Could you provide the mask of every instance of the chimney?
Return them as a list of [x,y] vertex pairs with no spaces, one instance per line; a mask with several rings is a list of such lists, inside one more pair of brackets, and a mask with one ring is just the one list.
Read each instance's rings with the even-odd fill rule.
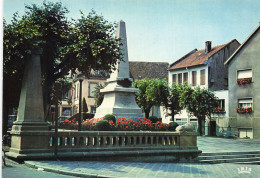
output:
[[211,50],[211,41],[206,41],[205,44],[205,54],[208,54]]

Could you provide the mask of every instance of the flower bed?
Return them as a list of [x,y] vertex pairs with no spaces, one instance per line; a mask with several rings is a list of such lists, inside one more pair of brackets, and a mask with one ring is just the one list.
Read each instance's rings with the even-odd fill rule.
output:
[[250,107],[248,108],[238,108],[235,110],[239,113],[243,113],[241,114],[247,113],[251,113],[252,112],[252,108]]
[[[115,131],[165,131],[170,130],[171,125],[157,121],[156,123],[152,123],[152,121],[148,119],[144,118],[145,119],[138,119],[138,121],[133,121],[132,119],[120,118],[114,123],[112,120],[108,122],[109,124],[109,128],[107,128],[108,130]],[[101,120],[104,124],[104,118],[95,118],[91,119],[88,119],[82,122],[82,130],[95,131],[99,130],[99,129],[98,125],[101,124]],[[58,127],[62,129],[76,130],[78,127],[78,122],[75,120],[70,121],[65,119],[63,123]]]
[[222,107],[221,109],[217,108],[214,110],[214,113],[218,114],[222,114],[226,112],[225,111]]
[[243,78],[241,79],[237,79],[237,84],[239,85],[248,84],[252,82],[252,78]]

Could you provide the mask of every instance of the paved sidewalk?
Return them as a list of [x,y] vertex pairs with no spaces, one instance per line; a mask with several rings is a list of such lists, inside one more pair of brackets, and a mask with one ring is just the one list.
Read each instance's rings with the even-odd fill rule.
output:
[[[149,163],[127,162],[112,162],[90,161],[27,161],[24,163],[28,166],[36,168],[40,168],[39,170],[49,171],[67,175],[72,175],[80,177],[139,177],[143,178],[147,177],[168,177],[186,177],[209,177],[207,178],[215,177],[223,178],[244,177],[260,177],[260,165],[254,165],[232,164],[228,163],[222,164],[210,164],[188,163]],[[235,139],[230,139],[211,137],[198,137],[198,148],[204,152],[218,152],[251,151],[260,151],[260,141]],[[243,170],[245,172],[238,172]]]
[[[78,176],[79,177],[125,177],[133,178],[131,177],[146,178],[156,177],[161,178],[168,178],[172,177],[181,178],[205,177],[212,178],[228,178],[253,177],[255,178],[260,177],[260,165],[252,165],[230,164],[206,164],[184,163],[148,163],[126,162],[115,162],[77,161],[26,161],[26,165],[36,166],[36,168],[42,168],[39,170],[50,171],[62,174]],[[248,173],[239,173],[238,169],[243,170],[248,170]]]
[[200,151],[201,149],[203,153],[208,152],[212,153],[221,152],[233,152],[252,151],[260,151],[260,140],[244,139],[231,139],[216,137],[204,137],[198,136],[197,139],[197,144]]

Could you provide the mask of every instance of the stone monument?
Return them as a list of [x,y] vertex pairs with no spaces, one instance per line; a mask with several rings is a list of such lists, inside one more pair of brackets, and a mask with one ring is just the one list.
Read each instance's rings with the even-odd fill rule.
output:
[[19,104],[18,114],[18,118],[13,124],[11,132],[11,145],[10,152],[7,153],[7,156],[18,158],[31,158],[39,156],[40,157],[44,156],[43,152],[44,153],[50,152],[48,147],[49,135],[48,123],[45,121],[44,116],[43,98],[42,91],[41,68],[40,60],[41,50],[33,50],[32,55],[27,58],[25,68],[22,85]]
[[116,33],[116,37],[122,39],[122,44],[121,49],[124,57],[124,61],[118,61],[116,65],[116,69],[111,74],[109,79],[107,80],[108,84],[105,88],[99,92],[104,93],[104,99],[101,105],[97,108],[95,118],[99,118],[104,116],[107,114],[113,114],[116,118],[120,118],[124,117],[128,119],[138,120],[138,118],[143,118],[144,116],[142,113],[142,111],[135,101],[135,93],[138,92],[138,89],[132,86],[133,79],[130,78],[128,57],[127,42],[125,22],[121,20],[118,25]]

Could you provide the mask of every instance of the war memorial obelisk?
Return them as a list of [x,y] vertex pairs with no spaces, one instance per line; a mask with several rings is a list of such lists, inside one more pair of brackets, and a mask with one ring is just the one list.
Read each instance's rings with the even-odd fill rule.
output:
[[128,57],[127,42],[125,22],[121,20],[118,25],[116,33],[116,38],[122,38],[122,44],[121,49],[124,57],[124,61],[118,61],[116,65],[116,69],[111,74],[109,79],[107,80],[108,84],[105,88],[99,92],[104,93],[104,99],[101,105],[97,108],[95,118],[99,118],[104,116],[107,114],[113,114],[116,118],[120,118],[124,117],[130,119],[136,120],[144,117],[140,108],[137,104],[135,100],[135,93],[138,92],[138,89],[132,86],[133,79],[130,78]]

